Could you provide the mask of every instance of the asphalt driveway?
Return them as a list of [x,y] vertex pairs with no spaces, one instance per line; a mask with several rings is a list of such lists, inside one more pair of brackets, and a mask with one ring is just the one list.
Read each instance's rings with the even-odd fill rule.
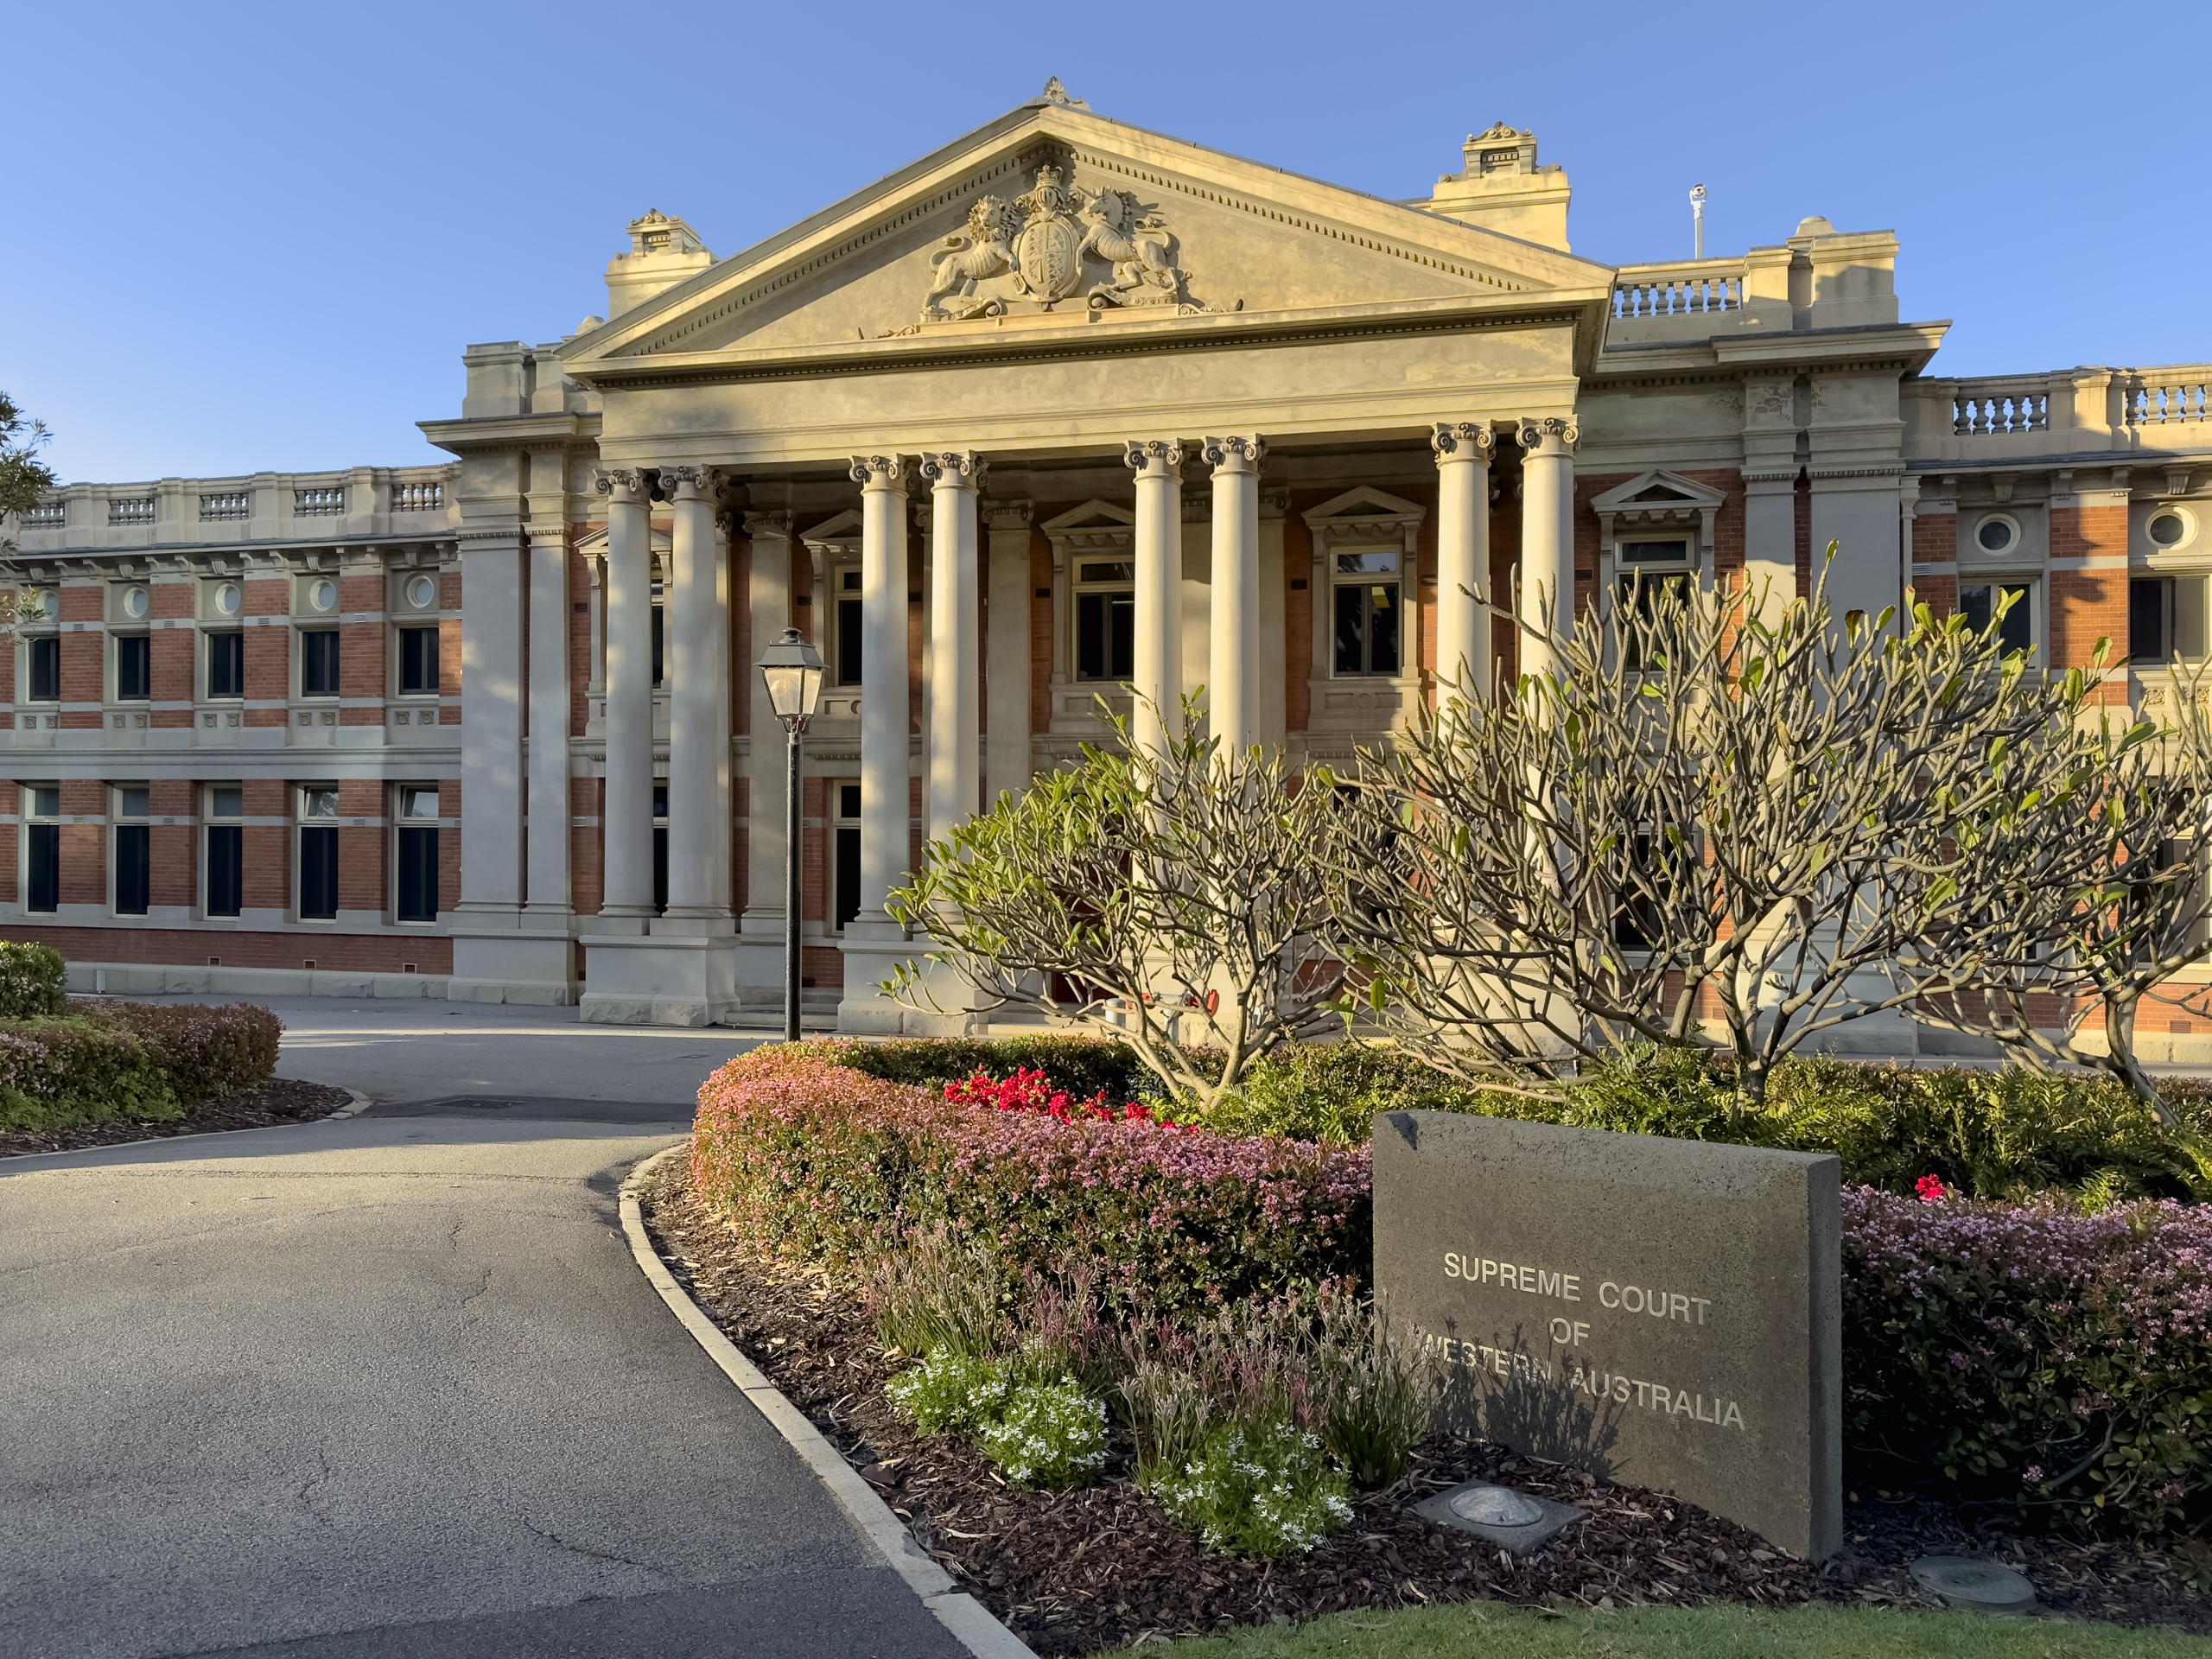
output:
[[[962,1650],[849,1524],[824,1489],[693,1342],[636,1270],[615,1217],[620,1174],[672,1139],[688,1088],[666,1106],[664,1067],[642,1066],[612,1107],[533,1108],[511,1084],[512,1104],[423,1113],[421,1102],[474,1072],[424,1060],[429,1077],[381,1091],[392,1115],[0,1162],[0,1651],[16,1659],[118,1659],[216,1653],[382,1659],[407,1656],[957,1656]],[[288,1041],[286,1071],[352,1083],[335,1065],[304,1063]],[[545,1079],[582,1064],[541,1036]],[[707,1064],[680,1063],[693,1086]]]

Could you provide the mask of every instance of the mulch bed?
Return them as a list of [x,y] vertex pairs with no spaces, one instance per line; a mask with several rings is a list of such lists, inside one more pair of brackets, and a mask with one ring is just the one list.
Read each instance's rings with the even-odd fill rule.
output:
[[35,1130],[0,1130],[0,1156],[75,1150],[165,1137],[303,1122],[323,1118],[349,1104],[350,1091],[332,1085],[272,1077],[252,1088],[194,1108],[177,1121],[149,1122],[122,1118]]
[[[2001,1560],[2029,1575],[2047,1609],[2068,1617],[2212,1633],[2212,1603],[2186,1589],[2160,1555],[2130,1546],[2007,1532],[1929,1500],[1861,1491],[1847,1510],[1847,1550],[1821,1569],[1786,1555],[1749,1530],[1675,1498],[1516,1456],[1495,1444],[1439,1436],[1422,1445],[1405,1480],[1357,1501],[1351,1526],[1310,1553],[1267,1564],[1209,1553],[1129,1480],[1131,1450],[1119,1427],[1105,1481],[1058,1497],[1007,1487],[979,1454],[952,1436],[918,1436],[888,1408],[882,1384],[906,1362],[886,1359],[855,1292],[808,1265],[764,1261],[746,1252],[690,1192],[688,1166],[676,1158],[642,1197],[646,1224],[670,1268],[718,1325],[886,1497],[929,1554],[1041,1656],[1074,1655],[1254,1623],[1298,1623],[1338,1610],[1486,1598],[1552,1610],[1735,1601],[1777,1607],[1815,1602],[1930,1606],[1905,1569],[1921,1554],[1971,1554]],[[1584,1508],[1589,1515],[1541,1554],[1521,1560],[1471,1535],[1426,1522],[1410,1510],[1433,1491],[1479,1477]]]

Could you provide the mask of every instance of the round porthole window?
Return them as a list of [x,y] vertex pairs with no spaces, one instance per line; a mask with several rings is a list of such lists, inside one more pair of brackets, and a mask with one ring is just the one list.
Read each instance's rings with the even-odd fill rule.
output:
[[2007,516],[1993,514],[1983,518],[1976,528],[1975,541],[1980,550],[1986,553],[1998,554],[2013,550],[2019,539],[2019,527]]
[[242,607],[242,590],[238,584],[226,582],[216,589],[213,598],[214,607],[219,613],[228,616],[238,614]]
[[148,613],[149,603],[148,592],[143,587],[132,587],[124,595],[123,607],[128,616],[134,619],[143,618]]
[[405,592],[409,603],[419,610],[431,608],[436,598],[436,582],[429,575],[418,575],[408,582]]
[[2164,509],[2154,513],[2146,527],[2152,543],[2163,549],[2176,547],[2190,539],[2194,527],[2189,516],[2177,509]]
[[337,593],[334,582],[327,579],[318,579],[311,584],[308,593],[308,602],[315,611],[327,612],[333,608],[336,601]]
[[58,592],[48,590],[41,594],[36,601],[39,612],[47,621],[58,620],[60,606]]

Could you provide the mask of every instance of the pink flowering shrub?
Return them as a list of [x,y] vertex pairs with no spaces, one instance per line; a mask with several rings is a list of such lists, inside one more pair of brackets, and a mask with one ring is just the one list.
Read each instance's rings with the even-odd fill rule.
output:
[[1130,1118],[1001,1109],[995,1101],[948,1101],[941,1092],[873,1078],[815,1056],[769,1048],[733,1060],[701,1089],[692,1152],[695,1186],[749,1242],[764,1249],[852,1262],[884,1251],[906,1227],[939,1223],[995,1249],[1008,1263],[1089,1268],[1096,1292],[1108,1306],[1146,1317],[1168,1317],[1348,1274],[1368,1275],[1371,1255],[1370,1166],[1367,1152],[1265,1136],[1230,1136]]
[[1859,1455],[1895,1459],[1922,1472],[1938,1471],[1965,1495],[2040,1510],[2052,1520],[2154,1533],[2200,1523],[2209,1512],[2207,1469],[2212,1463],[2212,1208],[2145,1200],[2086,1216],[2061,1197],[2019,1206],[1849,1186],[1843,1194],[1844,1344],[1847,1435]]

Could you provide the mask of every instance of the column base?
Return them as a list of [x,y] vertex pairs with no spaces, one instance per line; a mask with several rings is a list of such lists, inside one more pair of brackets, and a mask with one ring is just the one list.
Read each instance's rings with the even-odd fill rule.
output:
[[587,974],[584,993],[578,1000],[580,1022],[699,1027],[738,1024],[741,1000],[734,977],[735,936],[652,936],[586,934]]
[[966,1036],[985,1029],[985,1017],[962,1011],[969,994],[966,986],[949,969],[925,966],[926,984],[944,1012],[906,1007],[886,996],[879,987],[903,963],[916,961],[926,952],[927,940],[910,937],[894,923],[866,923],[856,920],[847,925],[842,946],[845,960],[845,994],[838,1007],[838,1031],[844,1035]]
[[737,951],[736,980],[740,987],[755,992],[772,992],[772,1000],[780,1007],[785,974],[785,932],[782,910],[769,912],[747,911],[740,918]]
[[444,993],[450,1001],[539,1006],[569,1006],[576,1000],[572,943],[564,924],[559,931],[522,929],[453,932],[453,970]]

